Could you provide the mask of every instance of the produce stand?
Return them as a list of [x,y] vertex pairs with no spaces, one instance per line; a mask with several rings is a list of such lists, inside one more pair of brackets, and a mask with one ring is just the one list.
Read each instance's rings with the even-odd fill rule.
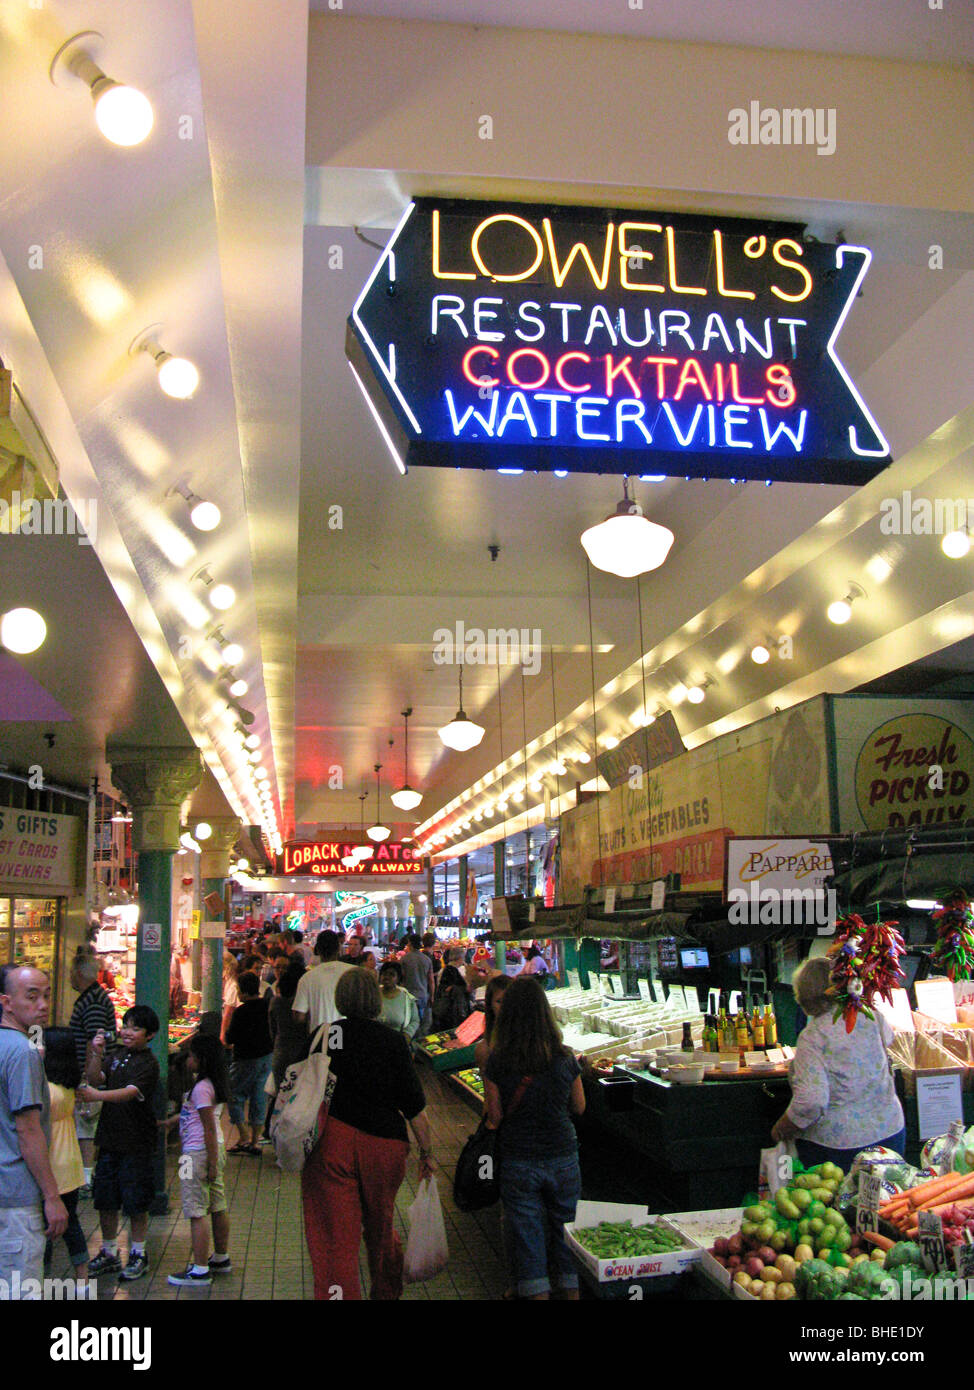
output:
[[475,1058],[475,1044],[465,1045],[457,1040],[454,1031],[429,1035],[415,1042],[414,1046],[416,1055],[429,1063],[434,1071],[452,1071],[473,1066]]
[[682,1210],[727,1208],[753,1185],[762,1149],[768,1146],[771,1127],[787,1106],[791,1093],[786,1078],[763,1073],[748,1084],[728,1085],[708,1080],[697,1086],[674,1085],[647,1072],[627,1073],[631,1102],[626,1109],[614,1109],[618,1102],[611,1088],[594,1075],[584,1077],[587,1107],[582,1126],[601,1131],[600,1138],[620,1147],[619,1164],[625,1167],[628,1186],[659,1194],[667,1203]]
[[479,1116],[483,1113],[484,1099],[479,1074],[475,1069],[464,1069],[457,1072],[453,1072],[447,1075],[446,1080],[450,1088],[459,1094],[460,1098]]

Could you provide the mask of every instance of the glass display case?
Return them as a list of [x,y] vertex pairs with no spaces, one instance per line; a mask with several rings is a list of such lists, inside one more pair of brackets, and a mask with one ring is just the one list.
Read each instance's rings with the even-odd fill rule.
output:
[[59,933],[61,925],[61,900],[56,898],[0,897],[0,961],[22,965],[33,965],[47,973],[52,981],[52,996],[56,996],[57,983],[56,976]]

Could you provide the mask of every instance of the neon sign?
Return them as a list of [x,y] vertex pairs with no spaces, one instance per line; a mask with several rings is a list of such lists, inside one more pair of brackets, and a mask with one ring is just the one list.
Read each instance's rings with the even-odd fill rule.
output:
[[343,911],[342,926],[345,930],[355,923],[378,915],[380,909],[367,895],[340,891],[335,891],[335,898],[336,906]]
[[865,483],[891,461],[889,445],[835,350],[838,337],[872,259],[867,248],[805,241],[801,226],[659,213],[638,218],[608,210],[422,199],[410,204],[361,292],[348,323],[345,352],[398,468],[410,465],[727,477]]
[[413,846],[396,842],[375,845],[373,857],[356,863],[351,869],[341,862],[356,846],[345,841],[287,841],[276,858],[276,873],[281,876],[311,875],[316,877],[341,878],[381,877],[417,875],[422,871],[422,864]]

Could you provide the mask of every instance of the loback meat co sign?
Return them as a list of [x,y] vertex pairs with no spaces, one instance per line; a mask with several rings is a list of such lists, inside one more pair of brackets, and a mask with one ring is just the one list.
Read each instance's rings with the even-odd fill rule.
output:
[[726,477],[860,484],[891,462],[888,444],[837,353],[837,339],[870,265],[869,249],[806,240],[799,225],[569,207],[503,205],[423,199],[409,204],[347,321],[346,353],[383,437],[403,473],[408,465]]
[[413,846],[395,842],[367,846],[372,852],[368,858],[361,859],[353,866],[344,865],[343,859],[363,847],[350,843],[322,840],[310,841],[287,841],[276,858],[276,874],[282,876],[309,875],[328,878],[401,877],[421,874],[423,866]]

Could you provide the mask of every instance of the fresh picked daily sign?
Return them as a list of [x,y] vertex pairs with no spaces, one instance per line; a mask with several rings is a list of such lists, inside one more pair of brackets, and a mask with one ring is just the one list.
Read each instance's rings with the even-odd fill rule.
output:
[[798,225],[597,209],[419,199],[408,206],[347,321],[346,353],[382,434],[402,471],[412,465],[752,478],[860,484],[890,463],[889,446],[839,357],[837,339],[872,259],[867,248],[806,242]]

